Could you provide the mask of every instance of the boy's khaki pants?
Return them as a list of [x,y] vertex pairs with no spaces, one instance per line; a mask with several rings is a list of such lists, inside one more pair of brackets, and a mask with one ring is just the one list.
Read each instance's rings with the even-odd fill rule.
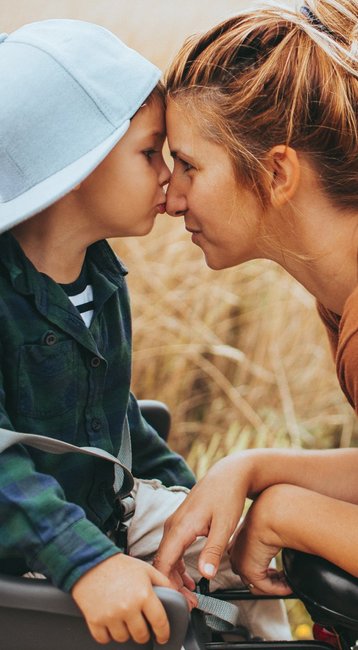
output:
[[[160,481],[155,480],[145,481],[136,479],[133,493],[135,497],[136,507],[135,513],[129,524],[128,533],[128,549],[132,556],[145,561],[152,562],[162,537],[164,522],[179,506],[186,497],[188,492],[187,488],[177,486],[168,488],[162,485]],[[286,640],[291,638],[290,630],[283,602],[276,600],[244,602],[239,603],[240,615],[239,622],[250,630],[251,634],[270,640]],[[232,572],[227,554],[225,554],[222,561],[220,570],[214,580],[210,582],[211,591],[218,589],[231,589],[243,586],[239,577]],[[185,560],[188,571],[195,581],[199,581],[201,577],[197,568],[198,557],[204,543],[203,538],[196,541],[185,553]]]

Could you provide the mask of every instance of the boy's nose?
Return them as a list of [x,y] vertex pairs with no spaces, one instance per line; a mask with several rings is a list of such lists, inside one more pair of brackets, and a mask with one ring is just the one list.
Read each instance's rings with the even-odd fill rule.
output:
[[174,217],[179,216],[183,216],[187,209],[187,205],[185,197],[181,194],[176,191],[174,183],[171,181],[168,187],[166,197],[166,210],[169,215]]

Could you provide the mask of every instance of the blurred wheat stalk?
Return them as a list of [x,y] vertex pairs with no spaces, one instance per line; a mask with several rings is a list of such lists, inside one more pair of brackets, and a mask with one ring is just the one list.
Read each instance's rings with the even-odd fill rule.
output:
[[238,268],[213,273],[206,266],[201,251],[192,245],[180,222],[163,218],[150,237],[111,242],[130,269],[128,281],[131,290],[134,328],[134,355],[133,388],[139,398],[160,398],[170,406],[173,416],[171,445],[185,455],[190,465],[200,478],[214,462],[224,455],[240,449],[262,446],[328,447],[349,445],[357,442],[357,429],[353,412],[340,392],[324,331],[315,310],[314,299],[280,268],[269,262],[255,261]]

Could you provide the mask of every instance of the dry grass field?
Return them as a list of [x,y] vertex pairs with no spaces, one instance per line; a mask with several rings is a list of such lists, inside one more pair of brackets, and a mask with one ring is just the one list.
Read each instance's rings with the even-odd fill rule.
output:
[[[202,253],[192,245],[180,219],[158,216],[155,230],[145,239],[114,240],[112,244],[129,268],[128,280],[132,297],[134,333],[134,389],[138,397],[159,399],[168,403],[173,415],[171,445],[184,454],[199,477],[221,456],[246,447],[271,446],[318,448],[357,445],[358,435],[355,419],[338,386],[323,327],[317,318],[313,299],[292,279],[273,263],[254,261],[240,268],[219,272],[210,271],[205,265]],[[205,1],[193,0],[0,0],[1,29],[8,32],[28,21],[54,17],[79,18],[101,23],[161,67],[165,67],[186,36],[205,29],[249,3],[237,0]],[[293,613],[294,626],[299,622],[301,613]]]

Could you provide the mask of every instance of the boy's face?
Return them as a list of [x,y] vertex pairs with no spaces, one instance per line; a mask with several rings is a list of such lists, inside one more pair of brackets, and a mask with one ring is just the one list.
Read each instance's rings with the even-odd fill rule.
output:
[[89,225],[95,239],[110,237],[141,236],[149,233],[154,224],[155,216],[159,213],[164,213],[166,199],[165,188],[170,178],[170,172],[163,159],[162,148],[165,137],[165,119],[163,105],[159,98],[153,97],[149,103],[142,106],[131,121],[128,131],[100,165],[81,185],[78,190],[84,208],[88,217]]

